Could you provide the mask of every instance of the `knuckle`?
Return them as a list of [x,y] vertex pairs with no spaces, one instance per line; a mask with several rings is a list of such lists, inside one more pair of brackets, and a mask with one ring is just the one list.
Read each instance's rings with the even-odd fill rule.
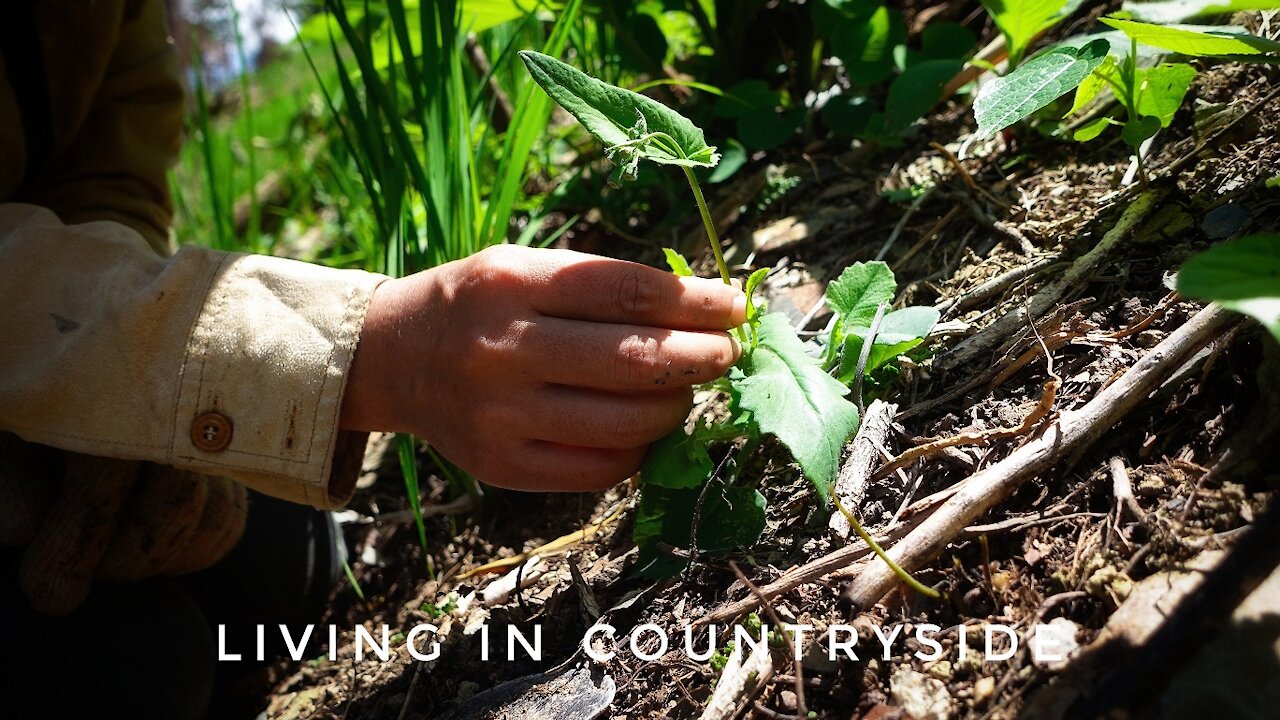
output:
[[618,346],[616,355],[617,375],[622,382],[632,384],[660,383],[661,362],[657,343],[655,339],[632,335],[623,340]]
[[488,286],[497,285],[506,286],[520,283],[527,268],[527,258],[522,247],[502,244],[488,247],[473,257],[479,269],[478,277]]
[[651,273],[646,272],[647,268],[627,266],[621,270],[617,279],[617,302],[620,311],[624,317],[651,318],[659,314],[665,302],[664,291],[661,285]]

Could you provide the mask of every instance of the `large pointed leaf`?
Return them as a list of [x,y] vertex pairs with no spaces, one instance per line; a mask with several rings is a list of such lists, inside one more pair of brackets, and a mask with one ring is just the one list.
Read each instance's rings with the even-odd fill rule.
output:
[[750,411],[761,433],[773,434],[789,449],[806,476],[815,486],[824,504],[828,502],[830,484],[835,476],[844,442],[857,430],[859,419],[858,408],[845,398],[848,388],[822,371],[817,360],[808,355],[803,344],[796,336],[786,316],[780,313],[771,313],[764,316],[759,327],[759,345],[752,351],[742,372],[730,375],[740,408]]
[[1031,59],[1006,76],[994,79],[983,86],[975,100],[974,108],[979,127],[977,134],[979,138],[989,137],[1023,119],[1080,85],[1106,57],[1109,47],[1107,41],[1098,39],[1079,48],[1059,47]]
[[1101,18],[1102,22],[1121,31],[1138,42],[1190,56],[1249,55],[1267,53],[1280,53],[1280,42],[1245,33],[1206,32],[1112,18]]
[[[604,83],[552,57],[533,51],[526,50],[519,53],[532,76],[548,95],[582,123],[587,130],[604,144],[607,150],[620,146],[634,149],[642,157],[659,163],[712,168],[720,158],[715,148],[707,145],[703,132],[685,117],[648,97]],[[631,143],[653,133],[663,133],[667,138],[656,138],[649,142]]]

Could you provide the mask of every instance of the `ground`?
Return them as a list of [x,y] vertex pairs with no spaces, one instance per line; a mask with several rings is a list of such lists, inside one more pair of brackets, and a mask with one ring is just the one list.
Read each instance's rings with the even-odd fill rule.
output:
[[[739,270],[776,267],[766,288],[773,306],[803,318],[830,279],[849,262],[883,256],[897,273],[901,303],[942,307],[944,323],[931,342],[934,357],[906,366],[892,396],[900,412],[885,441],[889,456],[936,438],[1027,425],[1023,432],[929,456],[872,486],[858,512],[875,534],[900,537],[927,517],[932,497],[1040,437],[1062,414],[1082,408],[1201,310],[1201,304],[1171,296],[1168,280],[1182,261],[1217,238],[1276,229],[1280,195],[1265,182],[1280,173],[1280,105],[1273,97],[1277,73],[1263,66],[1219,65],[1202,72],[1170,131],[1161,134],[1150,155],[1151,188],[1122,184],[1130,155],[1120,142],[1083,145],[1051,142],[1019,130],[959,151],[973,129],[967,105],[947,105],[925,121],[905,148],[877,153],[828,145],[780,155],[774,168],[737,180],[740,188],[799,183],[764,210],[727,225],[725,236]],[[1025,479],[916,574],[944,595],[935,602],[899,587],[867,608],[842,602],[844,588],[876,559],[820,573],[770,601],[778,617],[823,628],[843,623],[859,629],[860,660],[830,662],[823,652],[810,652],[798,668],[779,650],[765,675],[752,678],[732,714],[792,718],[800,701],[820,718],[1071,717],[1052,703],[1068,677],[1090,686],[1125,659],[1113,657],[1094,670],[1033,662],[1025,646],[1030,626],[1056,621],[1078,645],[1089,646],[1146,577],[1161,579],[1212,550],[1229,550],[1274,493],[1280,473],[1264,458],[1275,438],[1278,395],[1258,371],[1278,368],[1256,324],[1234,322],[1173,376],[1085,447]],[[273,685],[269,718],[429,718],[502,681],[552,669],[573,655],[583,634],[602,609],[621,635],[642,622],[671,629],[673,648],[659,660],[645,663],[626,650],[598,668],[617,685],[605,717],[698,718],[721,677],[710,663],[691,660],[680,650],[680,627],[752,595],[728,561],[761,588],[851,542],[829,531],[806,483],[780,449],[767,444],[739,470],[770,498],[769,526],[761,543],[726,558],[695,562],[683,575],[658,585],[632,576],[631,483],[599,495],[530,495],[488,490],[478,513],[432,514],[426,524],[438,579],[429,579],[394,459],[372,453],[345,531],[362,600],[348,582],[335,588],[330,623],[405,628],[434,621],[444,634],[441,659],[419,664],[396,642],[390,662],[354,661],[349,632],[337,661],[278,662],[261,680]],[[1105,235],[1145,192],[1154,194],[1152,210],[1081,283],[1069,287],[1037,326],[1052,354],[1051,367],[1026,322],[967,361],[948,364],[946,354],[1002,316],[1017,313]],[[543,661],[480,662],[475,626],[486,620],[500,649],[507,625],[543,625]],[[945,660],[919,661],[915,639],[901,643],[890,661],[878,659],[873,626],[939,625]],[[522,564],[518,561],[490,574],[468,574],[485,563],[527,552],[575,532],[567,548],[540,551],[541,565],[525,565],[527,587],[487,606],[484,589]],[[976,647],[984,624],[1012,625],[1023,641],[1013,659],[983,662],[951,655],[962,627]],[[1230,125],[1197,125],[1195,111],[1231,100]],[[1061,379],[1048,414],[1024,424],[1053,376]],[[446,485],[422,457],[431,502],[447,500]],[[990,292],[982,284],[1028,265],[1037,269]],[[931,187],[906,202],[888,199],[882,191]],[[582,225],[562,242],[579,248],[595,235]],[[735,188],[721,186],[711,201],[734,196]],[[1131,487],[1132,502],[1114,493]],[[1184,650],[1171,669],[1195,654]]]

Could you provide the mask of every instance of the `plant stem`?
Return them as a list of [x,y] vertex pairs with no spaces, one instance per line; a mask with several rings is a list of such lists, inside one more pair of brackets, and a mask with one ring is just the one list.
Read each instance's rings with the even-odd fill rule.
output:
[[[725,261],[711,215],[700,187],[692,168],[686,166],[682,166],[692,191],[703,222],[710,246],[713,253],[720,276],[725,284],[732,285],[729,269]],[[745,345],[748,341],[742,328],[738,326],[736,333],[740,341]]]
[[858,535],[872,550],[903,582],[917,592],[928,597],[936,599],[940,597],[940,593],[936,590],[924,585],[915,579],[888,556],[886,552],[880,547],[850,511],[846,509],[839,499],[834,487],[831,488],[831,497],[836,507],[845,517],[853,529]]
[[714,224],[699,184],[692,169],[686,166],[682,166],[691,188],[705,228],[709,243],[715,259],[720,276],[725,284],[732,284],[729,271],[722,252]]

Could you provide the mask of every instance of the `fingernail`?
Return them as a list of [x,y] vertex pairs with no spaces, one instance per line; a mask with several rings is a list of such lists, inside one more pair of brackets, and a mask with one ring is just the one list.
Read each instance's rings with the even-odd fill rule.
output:
[[732,312],[732,316],[734,324],[740,324],[746,320],[747,302],[747,297],[743,294],[739,294],[734,301]]
[[737,338],[730,334],[729,336],[734,352],[734,360],[735,362],[742,357],[742,348],[741,344]]

